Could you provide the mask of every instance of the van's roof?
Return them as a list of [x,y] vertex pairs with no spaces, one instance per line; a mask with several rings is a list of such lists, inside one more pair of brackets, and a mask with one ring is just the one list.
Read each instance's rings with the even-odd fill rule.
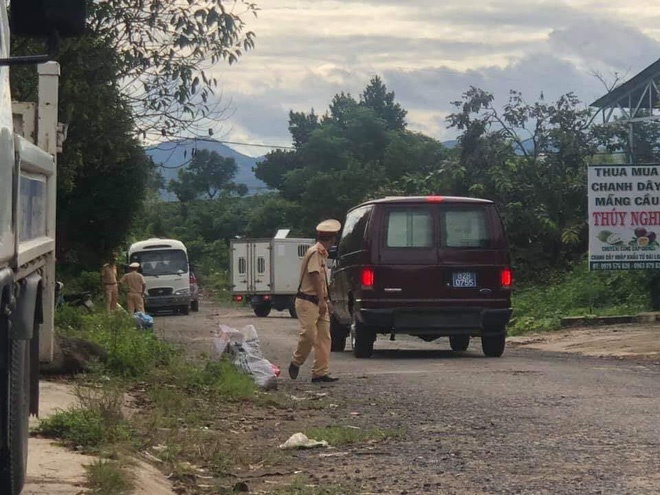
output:
[[168,239],[152,238],[147,240],[136,242],[131,245],[129,249],[129,255],[134,252],[155,249],[175,249],[187,251],[185,245],[180,241],[173,239]]
[[395,203],[441,203],[464,204],[492,204],[492,201],[483,199],[467,197],[443,196],[436,195],[434,196],[390,196],[365,202],[358,206],[362,206],[370,204]]

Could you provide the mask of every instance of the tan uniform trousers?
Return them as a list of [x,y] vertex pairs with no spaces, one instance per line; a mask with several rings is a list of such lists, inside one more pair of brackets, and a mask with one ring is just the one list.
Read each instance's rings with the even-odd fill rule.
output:
[[130,293],[130,291],[127,295],[127,299],[126,303],[128,312],[132,315],[136,311],[145,312],[144,303],[144,299],[142,295],[137,293]]
[[106,307],[107,311],[112,311],[116,309],[118,304],[119,292],[117,284],[107,284],[104,286],[105,292],[105,299]]
[[298,344],[292,360],[293,364],[299,367],[305,362],[313,347],[314,350],[314,361],[312,372],[312,377],[319,377],[327,375],[329,371],[329,362],[331,347],[330,320],[327,313],[322,317],[320,317],[318,306],[312,302],[296,298],[295,307],[301,328]]

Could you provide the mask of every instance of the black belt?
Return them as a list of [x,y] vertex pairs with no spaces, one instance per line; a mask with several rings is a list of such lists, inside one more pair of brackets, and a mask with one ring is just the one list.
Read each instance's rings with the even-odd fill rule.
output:
[[311,302],[317,305],[319,304],[319,299],[317,296],[313,295],[306,294],[302,292],[298,292],[296,295],[296,299],[297,298]]

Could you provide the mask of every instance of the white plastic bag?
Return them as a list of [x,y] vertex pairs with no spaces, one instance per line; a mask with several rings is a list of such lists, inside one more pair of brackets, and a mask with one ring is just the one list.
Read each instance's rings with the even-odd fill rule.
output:
[[327,447],[329,446],[328,442],[324,440],[320,441],[313,439],[308,438],[305,434],[301,433],[296,433],[289,438],[285,443],[280,445],[279,448],[284,450],[297,449],[307,449],[319,447]]
[[240,331],[224,325],[221,325],[215,339],[216,350],[222,354],[226,352],[230,354],[233,364],[240,370],[251,375],[255,382],[261,387],[265,389],[275,389],[277,384],[275,371],[273,365],[267,360],[263,356],[260,348],[260,344],[256,330],[253,325],[249,325],[241,329]]
[[219,356],[228,351],[229,343],[242,343],[244,340],[244,334],[240,331],[228,326],[221,324],[218,332],[216,332],[213,340],[215,349]]

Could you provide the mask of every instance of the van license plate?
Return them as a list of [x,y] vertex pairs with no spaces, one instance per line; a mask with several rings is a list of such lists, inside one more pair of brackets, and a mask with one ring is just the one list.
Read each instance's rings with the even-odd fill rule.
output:
[[476,274],[473,272],[453,272],[453,287],[477,287],[476,278]]

